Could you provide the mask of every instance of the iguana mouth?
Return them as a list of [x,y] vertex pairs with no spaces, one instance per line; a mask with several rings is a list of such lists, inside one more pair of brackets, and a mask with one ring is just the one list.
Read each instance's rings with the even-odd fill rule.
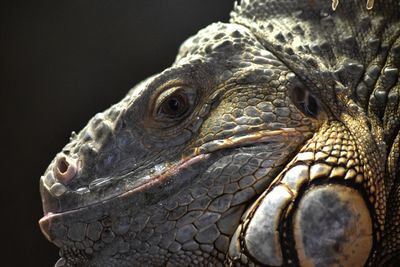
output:
[[48,190],[43,186],[41,181],[42,200],[43,204],[44,216],[40,219],[39,224],[42,231],[50,241],[50,229],[53,220],[58,220],[67,215],[71,215],[89,209],[96,209],[96,205],[104,205],[105,202],[111,202],[115,199],[122,198],[128,198],[150,190],[155,187],[159,187],[168,182],[173,183],[174,177],[180,177],[194,169],[196,169],[195,165],[204,163],[208,159],[217,151],[224,150],[251,145],[274,142],[280,142],[289,143],[295,141],[299,138],[304,138],[304,136],[300,136],[297,130],[291,128],[276,130],[269,131],[265,130],[249,133],[245,135],[238,135],[229,137],[224,139],[214,140],[206,143],[194,149],[192,154],[185,157],[176,163],[163,169],[154,175],[150,176],[140,183],[122,193],[113,196],[87,205],[65,210],[62,209],[60,201],[52,196]]
[[[50,195],[50,193],[41,185],[42,197],[44,216],[39,221],[40,228],[45,236],[51,241],[51,236],[50,234],[52,221],[61,219],[65,216],[71,215],[90,209],[96,209],[96,206],[102,205],[106,202],[111,202],[116,199],[120,198],[124,198],[136,195],[147,190],[148,189],[155,186],[162,186],[162,184],[180,172],[185,172],[185,170],[190,170],[195,164],[204,162],[210,156],[209,152],[206,154],[201,154],[186,158],[182,160],[158,174],[152,176],[145,182],[128,190],[125,192],[106,199],[102,200],[83,206],[67,210],[62,210],[59,201]],[[53,210],[56,206],[59,210]]]
[[51,204],[50,201],[58,201],[54,197],[49,194],[48,190],[41,185],[42,194],[48,194],[48,199],[43,199],[44,212],[45,216],[43,218],[49,215],[53,216],[56,215],[61,215],[66,213],[75,211],[93,206],[100,202],[109,201],[115,198],[129,195],[137,193],[142,192],[147,188],[163,182],[170,177],[185,169],[190,168],[191,166],[208,158],[210,154],[203,154],[194,155],[183,159],[177,163],[164,169],[158,173],[156,173],[152,176],[148,176],[145,180],[140,183],[133,186],[133,188],[128,189],[124,192],[109,198],[96,202],[80,207],[64,210],[59,206],[59,211],[55,210],[54,207],[49,206],[45,204]]

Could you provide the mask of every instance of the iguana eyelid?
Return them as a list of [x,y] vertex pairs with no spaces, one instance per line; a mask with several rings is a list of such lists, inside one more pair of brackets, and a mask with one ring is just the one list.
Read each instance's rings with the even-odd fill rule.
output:
[[183,92],[184,94],[186,90],[186,88],[182,86],[178,86],[176,87],[175,87],[168,89],[165,91],[159,94],[155,102],[155,106],[154,104],[155,109],[159,108],[165,101],[166,99],[174,94]]
[[[164,91],[159,94],[155,100],[152,109],[152,116],[154,120],[169,121],[174,121],[177,119],[179,119],[193,111],[195,105],[196,99],[196,94],[195,90],[191,87],[186,85],[178,85],[180,86],[175,86]],[[162,109],[163,106],[169,97],[173,96],[175,94],[179,94],[184,96],[186,100],[188,106],[186,111],[181,115],[176,117],[163,114]]]

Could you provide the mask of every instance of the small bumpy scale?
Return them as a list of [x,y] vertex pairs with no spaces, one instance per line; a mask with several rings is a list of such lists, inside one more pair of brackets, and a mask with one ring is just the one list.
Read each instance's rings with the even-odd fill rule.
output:
[[[374,0],[367,0],[366,8],[369,10],[371,10],[373,8],[374,4]],[[339,0],[332,0],[332,9],[335,11],[339,3]]]

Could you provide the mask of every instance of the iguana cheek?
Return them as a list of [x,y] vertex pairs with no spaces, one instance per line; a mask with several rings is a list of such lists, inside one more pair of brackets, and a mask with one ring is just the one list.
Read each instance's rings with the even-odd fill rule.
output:
[[371,216],[363,198],[357,190],[340,185],[329,185],[325,186],[317,186],[305,193],[299,204],[293,218],[293,231],[296,249],[299,261],[301,266],[361,266],[367,261],[373,244]]

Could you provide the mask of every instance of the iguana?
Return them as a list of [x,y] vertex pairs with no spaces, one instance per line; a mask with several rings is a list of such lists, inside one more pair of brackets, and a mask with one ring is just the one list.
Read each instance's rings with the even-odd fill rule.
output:
[[333,2],[318,0],[244,0],[235,4],[229,23],[213,23],[183,43],[172,66],[138,84],[118,103],[91,119],[86,127],[77,134],[73,133],[69,142],[55,158],[41,178],[40,187],[45,215],[40,221],[41,230],[48,239],[60,248],[60,259],[55,266],[115,267],[152,266],[396,266],[400,261],[400,118],[400,89],[399,78],[400,56],[400,1],[390,0],[370,1],[352,0]]

